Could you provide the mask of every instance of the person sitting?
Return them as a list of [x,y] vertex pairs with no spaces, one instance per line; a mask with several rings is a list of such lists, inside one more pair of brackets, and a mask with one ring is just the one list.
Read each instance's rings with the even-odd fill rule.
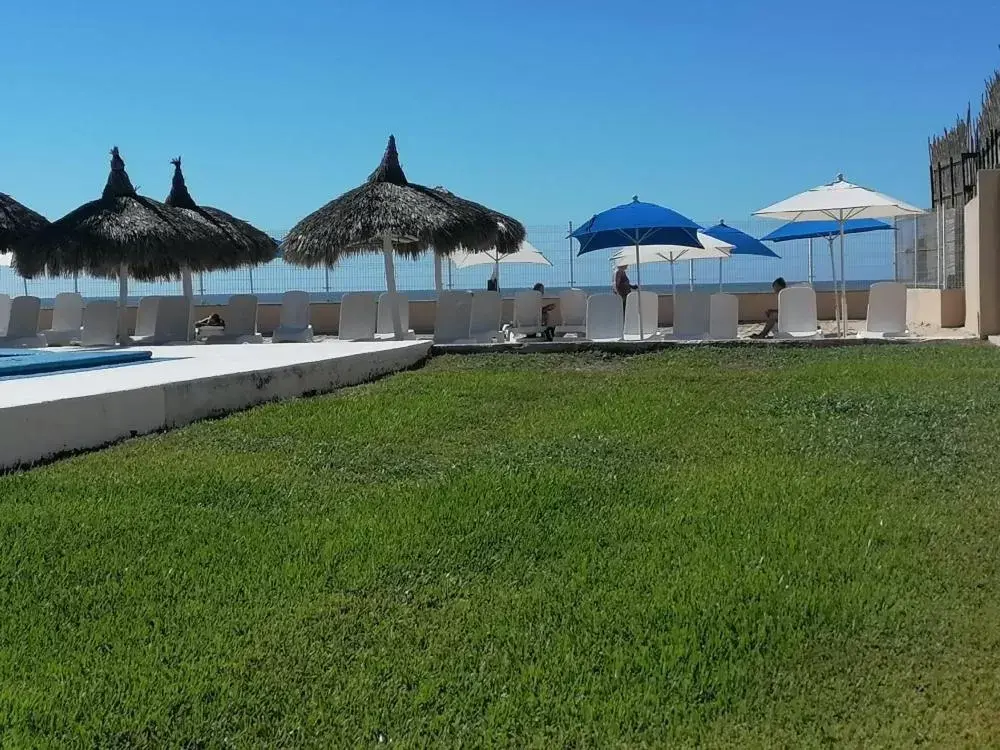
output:
[[[541,309],[541,320],[544,330],[542,336],[548,341],[552,341],[554,338],[555,327],[550,325],[549,318],[549,314],[556,306],[554,303],[553,304],[543,305]],[[537,283],[533,286],[533,290],[538,292],[543,295],[545,290],[543,283]],[[525,338],[534,338],[536,334],[530,334]]]
[[[751,338],[760,339],[768,337],[777,324],[778,320],[778,309],[766,309],[764,327],[760,332],[751,335]],[[782,277],[778,277],[772,283],[772,289],[776,296],[788,285]]]

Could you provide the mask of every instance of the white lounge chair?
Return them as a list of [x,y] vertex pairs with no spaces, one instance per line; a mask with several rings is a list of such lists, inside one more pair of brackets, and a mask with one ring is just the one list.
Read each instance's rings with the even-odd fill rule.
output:
[[586,334],[587,294],[581,289],[570,289],[561,292],[559,300],[559,307],[561,323],[555,327],[555,336],[573,335],[582,336]]
[[10,296],[6,294],[0,294],[0,337],[5,337],[10,317],[10,311],[12,302]]
[[820,337],[817,315],[816,298],[814,290],[809,287],[789,287],[780,291],[778,297],[778,320],[775,334],[776,338],[797,338],[804,339]]
[[472,298],[468,339],[473,342],[489,342],[502,340],[503,335],[501,331],[502,305],[502,299],[498,291],[473,292]]
[[542,293],[536,290],[526,290],[518,293],[514,300],[514,321],[508,333],[513,337],[535,335],[541,335],[544,331],[542,320]]
[[116,301],[102,300],[94,300],[87,303],[83,313],[82,328],[78,343],[82,346],[108,347],[116,345],[118,330],[118,305]]
[[137,307],[134,334],[130,337],[132,342],[139,343],[152,342],[156,331],[156,322],[160,296],[145,296],[140,299]]
[[877,282],[871,286],[869,293],[866,326],[866,330],[858,333],[859,338],[903,337],[907,335],[906,316],[907,290],[904,284],[897,282]]
[[624,334],[624,310],[621,296],[615,294],[595,294],[587,298],[585,338],[592,341],[621,341]]
[[[624,339],[629,340],[645,340],[653,337],[658,333],[659,299],[656,292],[636,290],[627,295],[624,316]],[[641,328],[640,332],[640,309],[641,311]]]
[[702,340],[709,338],[711,308],[710,295],[697,292],[683,292],[676,295],[674,299],[672,338],[684,340]]
[[439,293],[436,308],[436,314],[433,341],[438,344],[453,344],[468,339],[471,323],[472,293],[463,291],[443,291]]
[[244,343],[259,343],[263,341],[262,335],[257,331],[258,299],[254,294],[237,294],[229,298],[222,316],[225,324],[222,334],[205,336],[203,340],[207,343],[213,344]]
[[715,340],[734,340],[738,338],[739,311],[739,301],[737,295],[718,293],[710,295],[710,308],[708,338]]
[[0,347],[36,347],[45,346],[44,338],[39,334],[38,327],[40,312],[40,299],[33,296],[19,296],[12,300],[6,335],[0,339]]
[[339,309],[339,322],[338,335],[341,340],[348,341],[369,341],[375,339],[378,309],[378,299],[373,292],[345,293],[341,298]]
[[310,321],[310,302],[308,293],[301,291],[288,291],[283,295],[278,327],[274,331],[271,339],[273,343],[303,343],[312,341],[313,331]]
[[411,339],[415,338],[415,333],[409,326],[409,299],[405,294],[397,292],[396,293],[384,292],[378,297],[377,314],[376,338],[394,337],[391,301],[395,299],[399,307],[401,328],[406,338]]
[[158,296],[141,298],[137,312],[136,333],[130,338],[133,344],[160,346],[175,343],[185,343],[189,340],[188,329],[191,318],[191,301],[186,297],[181,295]]
[[63,292],[56,295],[52,317],[52,328],[41,332],[47,346],[66,346],[72,344],[80,338],[83,321],[84,303],[82,296],[74,292]]

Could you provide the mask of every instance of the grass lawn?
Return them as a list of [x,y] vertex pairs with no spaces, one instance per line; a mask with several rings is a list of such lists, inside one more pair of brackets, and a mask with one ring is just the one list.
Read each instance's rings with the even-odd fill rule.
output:
[[0,479],[0,746],[136,747],[432,745],[559,746],[795,746],[997,745],[1000,730],[1000,349],[951,345],[828,349],[694,349],[630,358],[588,355],[441,357],[422,369],[331,396],[270,406]]

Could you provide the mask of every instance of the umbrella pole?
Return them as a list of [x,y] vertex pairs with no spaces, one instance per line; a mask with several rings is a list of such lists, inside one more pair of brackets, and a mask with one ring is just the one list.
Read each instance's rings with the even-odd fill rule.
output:
[[808,242],[808,282],[810,286],[814,286],[814,280],[815,276],[814,271],[814,262],[813,239],[809,237]]
[[723,291],[723,265],[721,257],[719,260],[719,292],[722,293]]
[[448,288],[449,290],[453,289],[452,270],[453,266],[452,261],[449,255],[448,262]]
[[[392,237],[388,234],[383,236],[383,253],[387,291],[395,298],[396,289],[395,270],[394,270]],[[402,341],[403,335],[401,323],[400,305],[398,303],[390,305],[394,339]]]
[[495,269],[495,274],[496,284],[498,295],[501,288],[499,275],[500,273],[499,257],[494,259]]
[[695,282],[694,273],[693,260],[689,260],[689,291],[694,291]]
[[78,272],[74,270],[73,280],[74,278],[74,291],[75,293],[79,293],[78,279]]
[[639,326],[639,335],[640,341],[644,338],[641,296],[641,267],[639,253],[639,246],[637,242],[635,246],[636,270],[637,292],[639,292],[639,296],[637,298],[638,320]]
[[26,277],[22,277],[23,284],[24,296],[29,296],[28,293],[28,288],[27,279]]
[[251,266],[249,269],[249,290],[251,295],[255,294],[254,293],[254,284],[253,269]]
[[833,282],[835,298],[834,301],[834,316],[837,332],[839,337],[841,328],[840,323],[840,314],[837,289],[835,260],[833,248],[833,237],[828,237],[828,244],[831,266],[831,277]]
[[325,267],[325,289],[327,301],[330,301],[331,284],[330,279],[330,267],[328,263]]
[[123,346],[129,343],[127,320],[128,272],[127,264],[121,263],[118,270],[119,282],[119,311],[118,332],[119,344]]
[[194,318],[193,289],[193,284],[191,271],[189,267],[185,266],[181,270],[183,295],[187,303],[188,311],[188,324],[185,335],[185,341],[190,341],[192,337]]
[[440,293],[443,289],[443,276],[442,261],[440,255],[434,251],[433,257],[434,265],[434,275],[435,291]]
[[843,336],[846,337],[848,333],[848,319],[846,289],[846,282],[844,252],[844,239],[845,235],[844,228],[844,220],[840,221],[840,263],[841,285],[841,319],[843,327]]

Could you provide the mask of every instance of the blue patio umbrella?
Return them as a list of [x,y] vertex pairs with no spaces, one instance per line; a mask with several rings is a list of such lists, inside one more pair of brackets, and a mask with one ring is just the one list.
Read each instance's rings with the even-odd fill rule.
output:
[[[641,287],[641,274],[639,260],[639,247],[646,245],[671,245],[696,248],[702,248],[695,234],[702,228],[690,219],[668,208],[655,204],[640,201],[635,195],[632,201],[604,211],[595,215],[569,235],[580,242],[579,255],[603,249],[634,246],[636,253],[636,285]],[[639,309],[639,321],[640,339],[643,335],[643,324],[640,304]]]
[[[729,253],[733,255],[750,255],[774,258],[780,257],[760,240],[738,229],[727,225],[721,219],[718,224],[706,230],[706,234],[733,245],[734,249]],[[722,278],[723,267],[720,259],[719,268],[719,285],[721,290],[723,285]]]
[[[788,222],[763,237],[761,241],[781,242],[805,239],[809,241],[809,252],[808,265],[809,283],[812,284],[814,279],[814,269],[812,239],[820,238],[828,241],[832,265],[833,263],[833,241],[841,235],[841,223],[830,220],[819,220],[815,221]],[[894,230],[893,225],[874,219],[854,219],[843,222],[843,235],[876,231]]]

